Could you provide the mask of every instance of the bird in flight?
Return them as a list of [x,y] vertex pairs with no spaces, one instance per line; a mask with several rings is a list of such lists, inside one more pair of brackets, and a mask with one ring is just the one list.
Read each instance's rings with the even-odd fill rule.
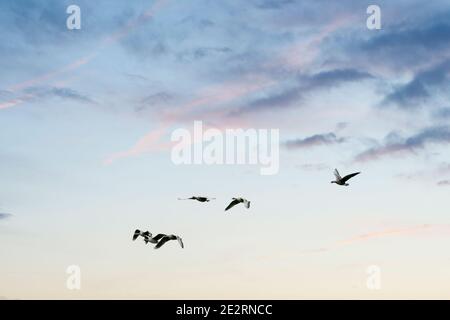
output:
[[349,186],[349,184],[347,182],[348,180],[357,175],[361,173],[362,172],[358,172],[350,174],[349,174],[343,177],[341,177],[337,169],[335,169],[334,174],[336,179],[335,181],[331,181],[331,183],[335,183],[342,186]]
[[143,232],[138,229],[136,229],[133,235],[133,236],[132,240],[134,241],[140,236],[142,236],[144,238],[144,242],[147,244],[149,242],[153,243],[157,243],[157,241],[152,238],[152,234],[148,231]]
[[178,200],[196,200],[200,202],[209,202],[211,200],[215,200],[215,198],[211,198],[199,196],[191,196],[193,197],[182,199],[183,198],[178,198]]
[[240,203],[243,203],[247,209],[250,208],[250,201],[247,200],[243,198],[231,198],[234,200],[225,208],[225,212],[226,211],[230,209],[236,205]]
[[184,245],[181,237],[174,235],[158,234],[153,238],[151,238],[157,242],[157,243],[154,249],[158,249],[162,246],[167,242],[171,240],[177,240],[181,247],[182,248],[184,248]]

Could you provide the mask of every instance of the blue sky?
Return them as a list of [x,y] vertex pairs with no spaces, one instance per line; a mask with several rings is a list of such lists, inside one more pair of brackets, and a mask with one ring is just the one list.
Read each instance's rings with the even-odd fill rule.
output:
[[[16,298],[449,298],[450,258],[445,249],[450,245],[448,216],[450,119],[449,79],[450,75],[450,8],[445,1],[380,1],[382,30],[368,30],[366,25],[368,1],[282,1],[264,0],[236,1],[20,1],[0,2],[0,182],[0,297]],[[244,128],[280,129],[280,172],[274,176],[261,176],[256,166],[175,166],[170,159],[170,133],[177,128],[192,128],[195,119],[221,129]],[[186,246],[183,251],[174,245],[158,251],[130,241],[134,228],[182,235]],[[81,266],[82,290],[67,291],[65,268],[73,264]],[[363,171],[346,189],[330,184],[334,167],[343,172]],[[365,287],[367,266],[378,265],[382,271],[382,288],[373,292]],[[66,29],[66,8],[73,3],[81,7],[81,30]],[[252,201],[252,209],[237,208],[229,215],[222,211],[233,196],[244,196]],[[205,205],[175,199],[200,194],[218,198]]]

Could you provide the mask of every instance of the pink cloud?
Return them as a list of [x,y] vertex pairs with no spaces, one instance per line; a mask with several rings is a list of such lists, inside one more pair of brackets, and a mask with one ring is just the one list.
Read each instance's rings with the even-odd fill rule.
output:
[[328,246],[317,249],[303,250],[305,251],[300,252],[304,254],[326,252],[340,247],[352,245],[361,242],[387,237],[402,236],[425,235],[435,235],[439,234],[448,235],[450,234],[450,225],[424,224],[419,225],[401,228],[388,228],[381,230],[358,235],[344,240],[338,241]]
[[[157,12],[168,0],[159,0],[154,3],[145,13],[136,19],[132,20],[123,28],[117,32],[107,36],[93,52],[66,65],[60,68],[37,77],[10,86],[7,90],[12,92],[16,92],[33,86],[39,85],[64,74],[77,69],[82,66],[88,63],[98,55],[100,50],[104,47],[115,43],[130,33],[134,29],[138,27],[154,16]],[[0,109],[4,109],[14,107],[29,100],[34,96],[27,94],[21,96],[7,101],[0,102]]]
[[271,63],[276,65],[280,64],[285,67],[294,68],[302,68],[314,62],[320,52],[320,45],[324,39],[338,30],[349,25],[354,22],[354,15],[345,15],[337,18],[324,27],[318,34],[314,35],[310,38],[296,43],[284,49],[280,54],[280,56]]
[[339,246],[349,245],[355,243],[363,241],[367,241],[371,239],[380,238],[388,236],[406,235],[410,235],[417,234],[426,230],[436,229],[437,227],[442,228],[442,226],[439,226],[427,224],[422,224],[424,225],[420,225],[402,228],[392,228],[383,230],[359,235],[345,240],[339,241],[336,244]]
[[[117,159],[132,156],[151,151],[161,150],[161,142],[158,140],[165,136],[162,131],[169,128],[173,124],[181,122],[206,119],[217,119],[216,128],[235,127],[239,124],[243,124],[243,120],[238,118],[234,119],[227,117],[228,112],[223,109],[216,109],[218,106],[235,101],[252,93],[269,87],[277,84],[278,81],[257,75],[247,74],[242,80],[224,83],[218,86],[213,86],[202,89],[197,94],[199,98],[194,99],[179,107],[170,107],[168,111],[161,116],[162,124],[155,132],[151,132],[147,134],[128,150],[120,152],[108,157],[106,163],[110,163]],[[304,66],[314,61],[319,51],[319,45],[326,37],[340,28],[349,24],[352,20],[350,16],[340,17],[329,24],[318,34],[305,43],[300,43],[283,50],[275,60],[265,66],[275,66],[280,65],[291,68],[297,68],[300,66]],[[141,142],[146,140],[146,144]],[[166,143],[165,146],[171,145]]]
[[244,120],[240,119],[232,119],[226,118],[226,120],[221,119],[225,116],[224,110],[210,110],[211,108],[234,100],[272,84],[273,82],[262,77],[256,77],[251,79],[247,78],[237,83],[233,82],[226,83],[219,86],[214,86],[203,89],[200,93],[198,97],[178,107],[170,108],[170,112],[162,113],[160,126],[141,137],[129,150],[112,154],[105,159],[105,164],[109,164],[118,159],[133,156],[152,151],[168,150],[171,146],[171,142],[161,142],[164,136],[168,134],[169,128],[177,124],[195,120],[197,113],[201,113],[200,119],[213,118],[220,119],[218,123],[213,126],[204,125],[205,129],[213,127],[219,129],[232,128],[244,124]]

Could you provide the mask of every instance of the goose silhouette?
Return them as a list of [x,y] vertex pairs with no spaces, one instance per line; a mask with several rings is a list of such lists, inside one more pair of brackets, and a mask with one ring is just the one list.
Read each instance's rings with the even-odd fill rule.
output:
[[184,244],[183,243],[182,238],[176,235],[171,234],[171,235],[162,234],[158,234],[153,238],[152,239],[157,242],[156,247],[155,245],[154,249],[158,249],[162,246],[167,242],[171,240],[177,240],[181,247],[182,248],[184,248]]
[[335,181],[331,181],[331,183],[334,183],[338,185],[345,186],[349,186],[349,184],[347,182],[348,180],[357,175],[361,173],[362,172],[358,172],[350,174],[349,174],[343,177],[341,177],[337,169],[335,169],[334,174],[336,179]]
[[240,203],[243,203],[248,210],[250,207],[250,201],[246,200],[248,199],[240,198],[231,198],[234,200],[225,208],[225,212],[226,211],[230,209],[236,205]]
[[212,200],[215,200],[215,198],[212,198],[200,196],[193,196],[189,198],[178,198],[178,200],[196,200],[200,202],[208,202]]

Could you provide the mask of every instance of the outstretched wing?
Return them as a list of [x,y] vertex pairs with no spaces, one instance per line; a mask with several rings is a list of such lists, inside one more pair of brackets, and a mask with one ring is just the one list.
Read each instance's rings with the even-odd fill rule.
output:
[[158,234],[154,237],[152,238],[157,241],[166,236],[166,234]]
[[344,183],[353,177],[361,173],[362,172],[357,172],[355,173],[354,173],[347,175],[346,176],[342,178],[342,182],[344,182]]
[[167,236],[163,236],[159,242],[158,242],[154,248],[154,249],[158,249],[159,248],[163,245],[168,241],[170,240]]
[[152,243],[157,243],[158,241],[151,237],[151,235],[149,236],[145,236],[144,239],[145,243],[151,242]]
[[137,238],[140,234],[140,230],[138,229],[136,229],[133,235],[132,241],[133,239],[133,241],[137,239]]
[[182,249],[183,247],[184,249],[184,245],[181,237],[177,237],[177,239]]
[[337,169],[335,169],[334,174],[337,181],[338,181],[342,179]]
[[233,207],[239,203],[240,203],[240,201],[236,199],[235,199],[225,208],[225,212],[226,211]]

